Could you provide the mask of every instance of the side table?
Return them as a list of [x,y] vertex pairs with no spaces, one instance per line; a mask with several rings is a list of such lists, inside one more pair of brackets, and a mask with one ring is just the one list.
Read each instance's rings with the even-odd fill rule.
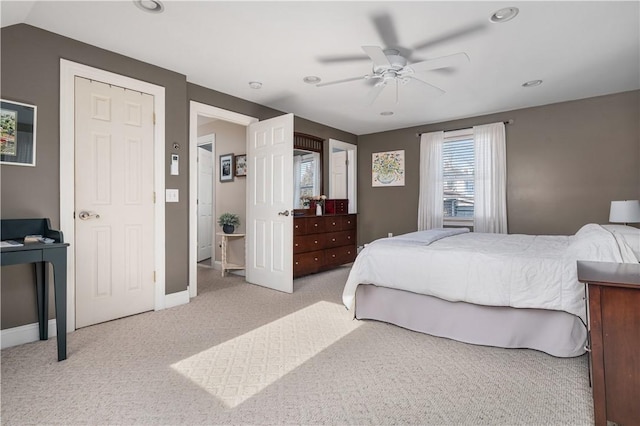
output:
[[221,267],[222,269],[221,274],[223,278],[226,271],[231,270],[244,270],[246,266],[238,264],[229,262],[227,253],[228,243],[230,239],[236,239],[245,237],[245,233],[234,233],[230,234],[224,233],[217,233],[215,234],[221,237]]

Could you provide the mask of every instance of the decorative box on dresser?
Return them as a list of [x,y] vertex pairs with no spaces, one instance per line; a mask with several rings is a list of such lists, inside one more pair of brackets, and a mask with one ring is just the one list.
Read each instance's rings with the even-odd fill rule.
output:
[[294,217],[293,250],[293,276],[297,277],[333,268],[354,261],[356,256],[356,242],[357,216],[353,214],[337,214],[335,215],[313,216],[304,216]]
[[578,261],[578,281],[586,283],[587,289],[589,328],[590,366],[592,374],[595,426],[616,425],[625,426],[640,425],[640,263],[615,263]]

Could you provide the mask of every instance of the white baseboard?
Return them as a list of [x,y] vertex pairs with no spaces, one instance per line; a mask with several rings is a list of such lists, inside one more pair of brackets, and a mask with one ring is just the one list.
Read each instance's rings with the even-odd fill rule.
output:
[[[39,323],[34,323],[3,330],[0,332],[1,348],[3,349],[27,343],[35,342],[39,340]],[[56,320],[51,318],[48,322],[48,338],[57,337],[56,326]]]
[[[3,349],[27,343],[35,342],[39,340],[39,327],[38,323],[34,323],[7,329],[1,331],[0,336],[1,348]],[[175,293],[169,294],[165,296],[165,308],[169,308],[189,303],[189,291],[185,290]],[[48,334],[49,338],[57,336],[55,319],[48,320]]]
[[165,308],[170,308],[181,305],[189,303],[189,289],[182,291],[165,295]]

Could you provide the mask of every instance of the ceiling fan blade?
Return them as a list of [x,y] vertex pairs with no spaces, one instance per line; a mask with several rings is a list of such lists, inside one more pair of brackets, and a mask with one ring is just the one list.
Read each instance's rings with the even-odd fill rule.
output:
[[346,62],[361,61],[370,60],[370,57],[363,55],[350,55],[348,56],[324,56],[317,58],[317,61],[321,63],[337,63]]
[[397,32],[396,32],[391,16],[387,13],[380,13],[372,16],[372,20],[375,27],[380,36],[380,37],[386,48],[394,48],[397,46],[398,42]]
[[410,81],[415,81],[419,83],[425,88],[426,88],[435,95],[441,95],[447,92],[444,91],[444,90],[425,81],[415,77],[415,76],[411,75],[406,77],[410,79]]
[[364,75],[366,76],[361,76],[343,79],[334,81],[316,84],[316,87],[320,87],[337,84],[353,81],[365,79],[369,76]]
[[372,105],[380,94],[384,89],[387,85],[384,83],[379,83],[372,87],[372,88],[369,92],[366,99],[368,105]]
[[362,46],[362,48],[365,52],[371,59],[373,61],[374,69],[377,67],[392,67],[387,57],[381,48],[377,46]]
[[454,54],[424,61],[411,64],[407,65],[415,72],[419,72],[432,70],[450,67],[456,67],[464,64],[469,62],[470,60],[466,53],[461,52]]
[[464,28],[448,33],[441,35],[440,37],[431,39],[414,45],[414,49],[424,49],[440,43],[456,39],[456,38],[465,36],[484,30],[488,27],[485,23],[481,23],[468,26]]

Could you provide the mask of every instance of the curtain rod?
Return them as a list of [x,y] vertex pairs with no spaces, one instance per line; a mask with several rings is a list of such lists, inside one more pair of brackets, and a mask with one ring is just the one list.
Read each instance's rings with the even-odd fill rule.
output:
[[[449,132],[462,130],[470,128],[471,127],[464,127],[462,128],[445,130],[444,132]],[[514,119],[510,119],[506,121],[503,121],[503,124],[508,125],[508,124],[512,124],[514,123]],[[421,137],[421,135],[429,132],[422,132],[416,134],[417,137]],[[473,127],[472,125],[471,128]]]

